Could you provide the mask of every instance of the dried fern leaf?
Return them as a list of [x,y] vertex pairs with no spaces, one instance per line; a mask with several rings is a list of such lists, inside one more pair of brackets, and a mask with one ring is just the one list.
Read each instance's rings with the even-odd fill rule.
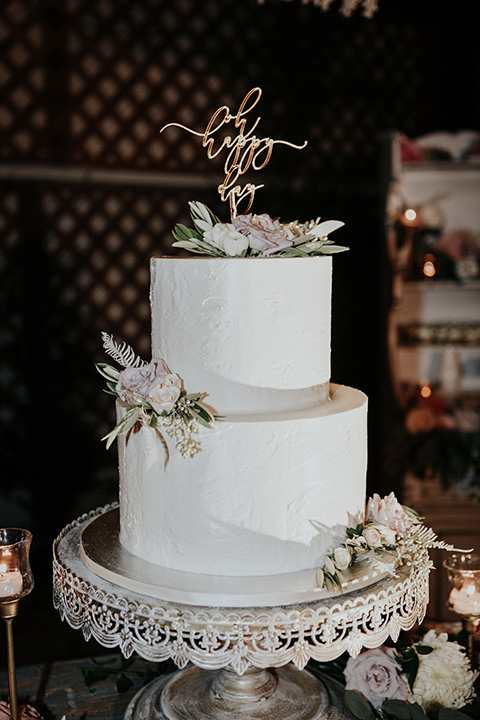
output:
[[138,356],[137,356],[132,347],[123,342],[121,345],[113,341],[113,336],[106,333],[102,332],[103,345],[106,353],[114,358],[114,360],[124,367],[141,367],[147,364]]

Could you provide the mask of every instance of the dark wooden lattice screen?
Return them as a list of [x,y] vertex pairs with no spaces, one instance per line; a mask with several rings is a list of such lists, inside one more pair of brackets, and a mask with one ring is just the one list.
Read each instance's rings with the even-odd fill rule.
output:
[[[187,200],[202,199],[219,212],[215,175],[221,174],[221,165],[208,162],[199,140],[176,128],[159,135],[162,125],[174,121],[199,129],[220,104],[236,108],[248,90],[260,85],[264,92],[259,110],[263,135],[309,143],[308,151],[277,153],[261,181],[267,183],[254,208],[287,218],[332,215],[350,221],[350,234],[375,247],[374,227],[377,209],[378,132],[394,125],[414,135],[432,115],[429,51],[425,44],[425,28],[408,19],[398,32],[398,16],[344,17],[295,2],[270,2],[260,6],[255,0],[64,0],[4,0],[0,8],[0,74],[2,82],[0,165],[0,224],[1,238],[0,416],[4,472],[29,488],[31,504],[42,501],[41,489],[66,481],[78,488],[88,475],[92,494],[99,489],[103,472],[116,488],[115,450],[107,454],[97,439],[113,420],[113,410],[92,365],[102,358],[99,332],[103,329],[132,344],[137,352],[149,357],[148,262],[151,255],[168,251],[174,223],[188,219]],[[358,254],[342,264],[353,295],[359,263],[372,263],[368,253]],[[349,333],[359,324],[349,316]]]

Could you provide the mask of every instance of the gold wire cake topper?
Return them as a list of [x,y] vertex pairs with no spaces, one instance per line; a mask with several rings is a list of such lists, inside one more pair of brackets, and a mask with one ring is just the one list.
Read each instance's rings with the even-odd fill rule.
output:
[[[243,186],[236,184],[239,178],[250,169],[261,170],[267,165],[272,155],[274,145],[281,144],[300,150],[306,148],[307,140],[300,146],[284,140],[275,140],[269,137],[259,138],[254,133],[261,119],[259,116],[250,128],[246,129],[247,121],[246,117],[258,103],[262,94],[261,88],[256,87],[249,91],[241,103],[236,114],[232,114],[230,108],[225,105],[217,109],[213,114],[203,132],[199,132],[178,123],[170,123],[164,126],[160,132],[169,127],[178,127],[192,134],[202,138],[202,146],[207,148],[207,157],[212,160],[225,149],[229,150],[224,166],[225,179],[218,187],[218,191],[223,202],[228,201],[232,220],[237,216],[239,202],[246,198],[247,202],[245,213],[251,208],[256,190],[265,186],[248,183]],[[224,126],[232,122],[239,133],[234,137],[228,136],[215,148],[215,134]]]

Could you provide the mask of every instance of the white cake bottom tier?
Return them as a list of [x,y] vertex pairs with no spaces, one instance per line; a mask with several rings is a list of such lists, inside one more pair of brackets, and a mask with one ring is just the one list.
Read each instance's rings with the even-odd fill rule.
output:
[[227,419],[216,423],[213,429],[200,428],[201,451],[192,458],[183,458],[168,437],[169,455],[168,463],[162,442],[150,427],[119,438],[120,501],[120,541],[130,552],[154,564],[187,572],[233,576],[274,575],[317,567],[326,551],[345,539],[345,527],[355,525],[363,518],[366,487],[367,397],[358,390],[332,385],[332,399],[320,407],[295,413]]

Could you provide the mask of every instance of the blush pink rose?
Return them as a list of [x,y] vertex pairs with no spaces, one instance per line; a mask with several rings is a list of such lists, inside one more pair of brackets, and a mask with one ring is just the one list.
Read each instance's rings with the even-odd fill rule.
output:
[[382,547],[382,537],[380,533],[375,525],[366,525],[363,530],[363,535],[365,539],[370,547]]
[[411,527],[412,521],[396,498],[392,491],[388,496],[381,498],[378,494],[374,494],[369,500],[367,506],[367,520],[373,520],[380,525],[385,525],[398,533],[403,534]]
[[293,242],[288,236],[285,230],[277,219],[273,220],[266,214],[259,215],[247,214],[238,216],[232,221],[235,228],[247,237],[250,247],[266,255],[271,254],[281,249],[292,246]]
[[129,367],[122,371],[119,376],[116,387],[117,392],[119,396],[124,402],[131,403],[136,403],[138,399],[145,398],[154,384],[171,373],[165,362],[161,359],[153,359],[150,363],[140,367]]
[[149,390],[147,397],[148,400],[157,413],[168,412],[172,409],[181,393],[181,380],[178,375],[173,374],[169,374],[156,379]]
[[346,682],[346,689],[359,692],[378,710],[381,706],[384,699],[393,699],[406,700],[409,696],[408,688],[398,673],[400,669],[396,662],[393,649],[383,647],[364,651],[355,658],[349,658],[344,671]]

